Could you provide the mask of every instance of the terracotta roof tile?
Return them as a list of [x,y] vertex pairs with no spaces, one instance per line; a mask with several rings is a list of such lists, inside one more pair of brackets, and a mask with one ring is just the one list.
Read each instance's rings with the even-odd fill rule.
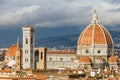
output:
[[17,47],[16,45],[13,45],[9,47],[6,53],[6,56],[15,56],[16,51]]
[[113,41],[111,36],[109,32],[108,33],[107,29],[105,29],[102,25],[98,24],[90,24],[86,29],[85,27],[85,31],[84,29],[80,36],[78,40],[78,45],[83,44],[84,45],[89,44],[93,44],[91,43],[96,44],[104,44],[113,45]]
[[109,63],[114,62],[118,62],[118,57],[114,55],[113,55],[109,57],[108,61]]
[[35,75],[35,78],[38,79],[42,80],[46,80],[46,76],[44,75]]
[[91,59],[87,56],[84,56],[80,58],[80,62],[84,62],[91,63]]
[[13,71],[11,70],[0,70],[0,72],[2,72],[3,74],[3,72],[7,73],[11,73]]

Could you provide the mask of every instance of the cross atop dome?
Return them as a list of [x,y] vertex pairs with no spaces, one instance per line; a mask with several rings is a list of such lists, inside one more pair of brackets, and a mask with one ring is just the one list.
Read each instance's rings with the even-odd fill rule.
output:
[[96,11],[96,8],[94,11],[94,15],[93,13],[91,24],[98,24],[99,23],[98,18]]

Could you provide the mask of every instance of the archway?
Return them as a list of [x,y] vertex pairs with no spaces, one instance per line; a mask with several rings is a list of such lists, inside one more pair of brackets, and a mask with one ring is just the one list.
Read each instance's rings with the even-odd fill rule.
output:
[[37,69],[37,64],[39,61],[39,50],[35,50],[35,69]]

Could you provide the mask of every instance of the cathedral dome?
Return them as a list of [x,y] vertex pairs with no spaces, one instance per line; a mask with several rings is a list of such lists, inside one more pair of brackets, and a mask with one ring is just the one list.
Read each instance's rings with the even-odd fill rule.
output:
[[84,45],[99,44],[107,44],[113,46],[113,42],[112,38],[110,34],[105,27],[104,27],[100,24],[99,24],[98,20],[98,16],[96,15],[96,11],[94,14],[90,25],[88,25],[88,27],[84,29],[80,36],[78,40],[78,45]]
[[80,62],[89,63],[91,63],[91,59],[87,56],[84,56],[80,58]]
[[109,63],[114,62],[118,62],[118,57],[114,55],[113,55],[109,57],[108,61]]
[[13,45],[9,47],[6,53],[6,56],[15,56],[16,51],[17,47],[16,45]]

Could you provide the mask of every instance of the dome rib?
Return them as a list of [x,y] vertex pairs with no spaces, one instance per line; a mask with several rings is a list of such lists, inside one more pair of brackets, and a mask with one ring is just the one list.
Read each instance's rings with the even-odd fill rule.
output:
[[[90,24],[88,27],[84,29],[79,37],[78,42],[78,44],[82,45],[83,36],[84,36],[87,30],[90,26]],[[79,43],[79,38],[81,41]]]
[[105,43],[107,43],[106,39],[107,40],[104,32],[102,28],[103,26],[99,24],[99,26],[101,30],[103,33],[104,39],[105,37]]
[[95,29],[94,40],[94,44],[106,44],[106,38],[104,33],[100,25],[98,24],[94,25],[96,26]]
[[92,44],[94,44],[94,40],[95,28],[95,24],[93,24],[94,26],[93,27],[92,38]]

